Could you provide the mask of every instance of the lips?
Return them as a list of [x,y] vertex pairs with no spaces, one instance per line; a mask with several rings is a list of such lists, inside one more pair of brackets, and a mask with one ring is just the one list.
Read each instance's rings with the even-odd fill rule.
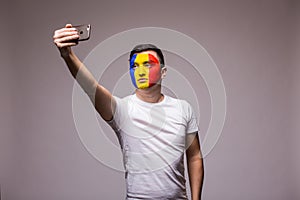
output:
[[149,79],[145,78],[144,78],[137,79],[139,80],[137,81],[142,83],[147,81]]

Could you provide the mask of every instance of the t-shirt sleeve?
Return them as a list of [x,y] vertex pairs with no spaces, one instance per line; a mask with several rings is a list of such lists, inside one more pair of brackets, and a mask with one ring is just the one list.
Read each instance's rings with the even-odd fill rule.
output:
[[113,96],[114,100],[115,98],[116,104],[115,112],[114,112],[112,120],[106,122],[112,127],[112,128],[114,131],[118,131],[120,129],[120,125],[122,120],[122,107],[123,101],[119,97]]
[[195,115],[191,105],[188,102],[187,105],[188,103],[187,108],[187,122],[186,133],[189,134],[194,133],[198,131],[198,126],[197,119]]

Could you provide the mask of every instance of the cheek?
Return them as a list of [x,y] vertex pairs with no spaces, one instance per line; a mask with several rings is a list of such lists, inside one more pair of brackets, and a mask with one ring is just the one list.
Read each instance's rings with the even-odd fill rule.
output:
[[134,76],[135,72],[133,69],[130,69],[130,72],[131,80],[134,86],[137,87],[136,81],[135,78],[135,74]]
[[156,66],[151,68],[150,67],[149,76],[149,82],[151,83],[155,83],[159,81],[161,77],[161,70],[159,65]]

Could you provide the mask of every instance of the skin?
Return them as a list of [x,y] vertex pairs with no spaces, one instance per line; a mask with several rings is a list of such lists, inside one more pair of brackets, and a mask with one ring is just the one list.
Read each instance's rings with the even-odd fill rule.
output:
[[136,88],[144,89],[152,86],[157,83],[161,79],[161,75],[162,71],[161,70],[161,66],[159,60],[156,56],[152,55],[155,52],[147,53],[142,52],[138,54],[134,54],[130,60],[130,73],[133,84]]
[[186,145],[187,143],[186,152],[187,162],[189,178],[191,190],[191,194],[192,200],[196,200],[201,199],[204,176],[204,171],[203,160],[200,146],[199,141],[198,133],[196,132],[192,134],[188,134],[187,138],[186,139]]
[[[64,28],[59,29],[54,32],[53,39],[54,43],[57,47],[69,70],[72,75],[83,89],[88,95],[94,104],[95,108],[102,118],[107,121],[111,120],[116,107],[116,103],[111,93],[101,85],[98,82],[74,53],[71,47],[79,44],[73,41],[79,38],[78,33],[74,27],[73,29],[71,24],[67,24]],[[187,162],[192,196],[192,200],[197,200],[201,199],[201,194],[204,174],[203,165],[203,160],[201,154],[199,142],[198,133],[196,133],[187,135],[186,142],[187,146],[186,148]],[[159,71],[160,78],[154,86],[142,89],[137,88],[135,92],[137,97],[143,101],[151,103],[156,103],[162,101],[164,97],[161,92],[161,81],[166,75],[166,68],[164,67]],[[154,55],[158,60],[158,54],[154,51],[144,51],[143,53]],[[137,74],[137,78],[143,78],[143,73]],[[75,78],[79,73],[81,78]]]

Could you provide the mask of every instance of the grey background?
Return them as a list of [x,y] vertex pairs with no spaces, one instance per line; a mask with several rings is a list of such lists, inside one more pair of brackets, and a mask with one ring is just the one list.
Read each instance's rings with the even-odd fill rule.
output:
[[[300,78],[300,6],[299,1],[281,0],[250,1],[242,0],[178,1],[174,0],[152,1],[63,1],[14,1],[2,0],[0,9],[1,13],[1,58],[0,85],[1,89],[0,150],[0,175],[2,199],[6,200],[71,199],[123,199],[125,192],[124,175],[101,164],[86,151],[78,137],[72,116],[72,95],[73,81],[52,41],[53,31],[68,22],[76,24],[89,23],[93,25],[92,39],[74,50],[82,60],[99,43],[112,35],[128,29],[146,26],[155,26],[168,28],[180,31],[192,37],[205,47],[218,66],[224,80],[228,101],[226,123],[220,139],[214,149],[205,159],[205,181],[203,197],[207,200],[220,199],[267,199],[278,200],[284,199],[295,200],[300,198],[300,134],[300,105]],[[201,128],[205,130],[209,117],[209,109],[205,108],[207,97],[200,104],[203,119],[199,120]]]

